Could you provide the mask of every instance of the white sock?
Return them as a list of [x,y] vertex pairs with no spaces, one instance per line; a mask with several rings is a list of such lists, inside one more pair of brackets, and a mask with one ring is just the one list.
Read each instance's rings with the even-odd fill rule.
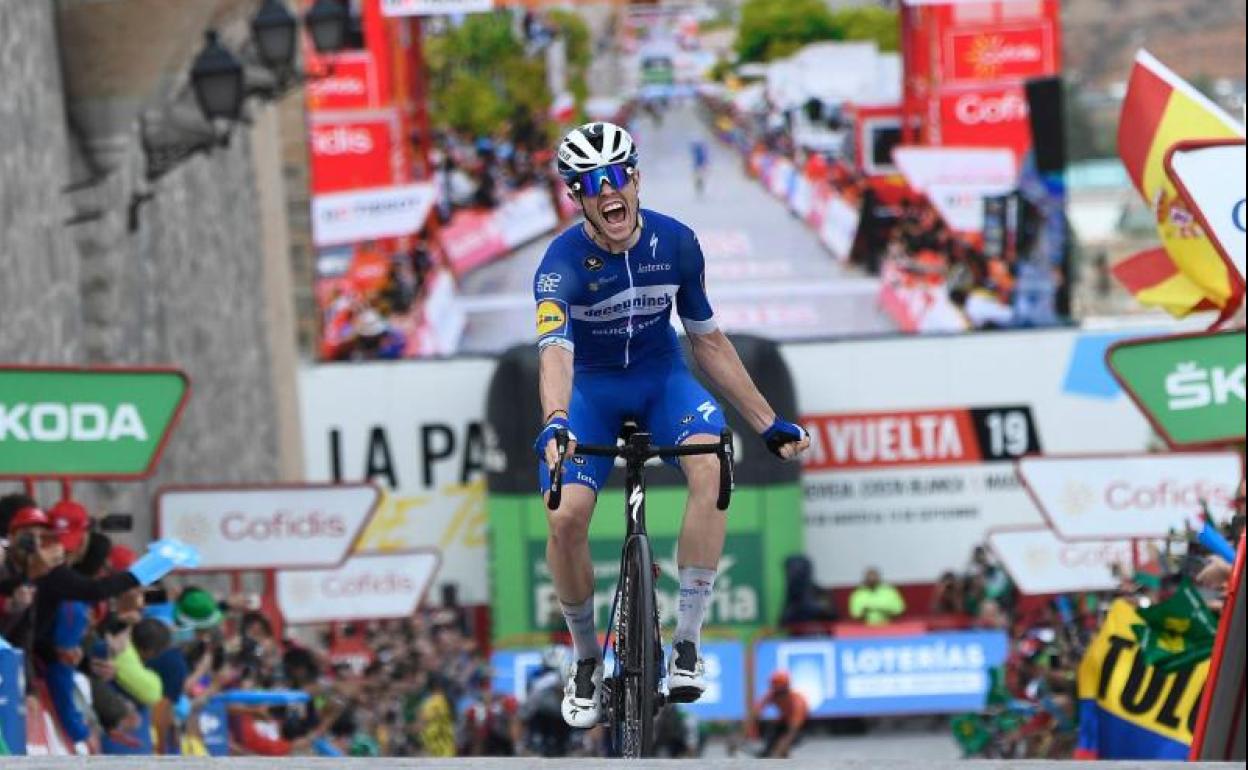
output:
[[578,604],[568,604],[560,601],[563,616],[573,639],[574,647],[577,661],[592,658],[597,659],[601,658],[601,649],[598,644],[595,626],[594,599],[592,594],[587,600]]
[[708,604],[713,592],[713,586],[717,570],[682,566],[679,570],[679,591],[677,624],[673,637],[673,643],[683,640],[690,640],[700,648],[700,632]]

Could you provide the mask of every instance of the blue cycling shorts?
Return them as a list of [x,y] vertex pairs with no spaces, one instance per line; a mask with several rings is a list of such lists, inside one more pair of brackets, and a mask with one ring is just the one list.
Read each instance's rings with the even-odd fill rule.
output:
[[[679,356],[671,356],[645,365],[610,371],[579,371],[575,374],[569,410],[570,427],[579,442],[594,445],[614,445],[624,422],[630,419],[637,421],[640,430],[650,432],[653,444],[665,446],[679,445],[691,436],[701,434],[718,436],[726,426],[723,410],[718,403],[693,376]],[[606,483],[614,463],[612,458],[576,456],[565,461],[563,468],[563,484],[583,484],[598,493]],[[550,473],[544,460],[538,460],[539,483],[543,494],[549,489]],[[679,467],[677,459],[666,459],[669,464]]]

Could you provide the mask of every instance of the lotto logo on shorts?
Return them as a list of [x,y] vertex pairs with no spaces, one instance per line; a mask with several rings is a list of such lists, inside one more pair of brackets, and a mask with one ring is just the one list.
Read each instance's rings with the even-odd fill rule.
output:
[[563,303],[556,300],[544,300],[537,305],[537,331],[539,336],[545,336],[553,334],[561,334],[566,330],[567,322],[567,314]]

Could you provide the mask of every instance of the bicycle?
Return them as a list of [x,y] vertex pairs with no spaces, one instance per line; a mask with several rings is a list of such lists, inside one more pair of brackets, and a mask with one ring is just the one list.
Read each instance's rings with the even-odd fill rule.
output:
[[[627,759],[653,756],[655,741],[655,717],[669,699],[660,690],[663,658],[654,584],[658,576],[646,530],[644,464],[652,458],[667,458],[715,453],[720,459],[720,486],[716,506],[723,512],[728,508],[734,486],[732,433],[725,428],[718,443],[659,447],[650,444],[650,433],[626,430],[622,444],[615,446],[577,445],[577,455],[623,458],[626,466],[625,504],[626,534],[621,557],[620,575],[607,628],[615,624],[615,664],[612,676],[603,679],[602,704],[615,751]],[[569,445],[566,431],[555,435],[559,459],[552,469],[548,508],[555,511],[561,503],[562,467]]]

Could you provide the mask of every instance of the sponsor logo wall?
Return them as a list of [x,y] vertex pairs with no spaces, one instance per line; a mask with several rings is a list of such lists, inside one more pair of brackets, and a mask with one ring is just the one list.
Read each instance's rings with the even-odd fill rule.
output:
[[312,203],[312,227],[314,244],[319,247],[410,235],[421,228],[434,203],[435,191],[432,184],[423,183],[364,190],[356,190],[314,196]]
[[386,187],[401,177],[402,156],[395,142],[399,124],[398,116],[392,112],[374,117],[326,120],[313,118],[309,126],[309,149],[311,157],[312,190],[317,195],[355,189]]
[[807,554],[815,561],[817,582],[829,585],[856,585],[867,566],[878,566],[888,580],[900,583],[929,583],[944,570],[960,568],[990,529],[1013,526],[1045,527],[1045,522],[1015,474],[1013,460],[1031,453],[1141,452],[1150,446],[1150,427],[1104,368],[1103,353],[1116,336],[1055,330],[998,335],[783,346],[784,351],[813,442],[804,473]]
[[526,188],[515,193],[495,210],[469,209],[458,212],[446,226],[440,229],[439,238],[454,273],[460,276],[500,258],[516,248],[552,230],[558,225],[559,216],[548,188],[541,185]]
[[[960,568],[990,530],[1013,526],[1046,527],[1045,521],[1017,477],[1013,461],[1028,453],[1139,453],[1155,441],[1148,424],[1103,366],[1104,351],[1114,340],[1141,332],[1102,334],[1063,329],[948,338],[782,345],[814,443],[803,475],[806,549],[815,564],[818,583],[837,586],[856,585],[867,566],[879,566],[887,580],[899,583],[929,583],[944,570]],[[436,548],[443,552],[440,579],[459,583],[465,603],[489,602],[483,468],[491,461],[484,422],[486,392],[495,364],[486,358],[447,361],[315,367],[301,371],[300,382],[306,477],[315,481],[373,481],[386,491],[379,512],[361,539],[360,551]],[[603,570],[618,566],[618,549],[601,556]],[[729,597],[723,604],[735,614],[746,599]],[[531,612],[541,609],[540,588],[534,586]]]
[[484,422],[486,392],[495,364],[488,359],[462,359],[450,361],[391,364],[360,364],[306,368],[300,372],[301,421],[304,433],[304,464],[306,478],[318,481],[373,481],[385,491],[379,510],[359,541],[357,554],[432,548],[441,553],[442,563],[437,580],[459,584],[461,600],[468,605],[489,602],[484,469],[489,458]]
[[[812,717],[863,716],[911,713],[954,713],[983,708],[990,685],[989,669],[1004,664],[1008,648],[1007,635],[999,630],[924,634],[912,636],[851,639],[766,640],[755,645],[754,686],[755,702],[766,693],[771,674],[778,670],[788,671],[792,688],[806,699]],[[773,706],[763,716],[775,716]]]

